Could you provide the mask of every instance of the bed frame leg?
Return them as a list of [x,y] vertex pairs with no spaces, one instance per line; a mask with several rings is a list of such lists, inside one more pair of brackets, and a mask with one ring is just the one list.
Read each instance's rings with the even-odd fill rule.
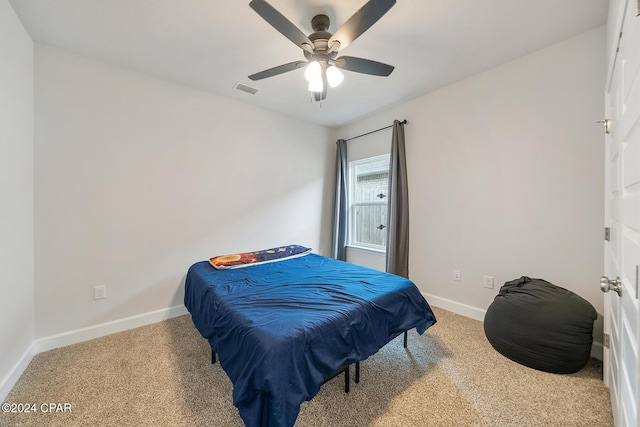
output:
[[211,364],[215,364],[216,362],[216,354],[214,350],[212,348],[211,355]]
[[360,379],[360,363],[358,360],[355,364],[355,383],[359,383]]
[[407,345],[408,333],[406,330],[404,333],[404,348],[407,348]]
[[345,393],[349,393],[350,389],[350,366],[346,366],[345,371]]

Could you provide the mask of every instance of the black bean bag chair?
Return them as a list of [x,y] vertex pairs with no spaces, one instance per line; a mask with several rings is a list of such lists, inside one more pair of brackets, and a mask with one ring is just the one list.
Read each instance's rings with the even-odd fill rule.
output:
[[576,372],[583,368],[589,359],[592,343],[593,323],[597,316],[597,312],[589,302],[572,292],[541,279],[535,279],[524,277],[505,283],[487,310],[484,321],[485,334],[493,348],[506,357],[520,364],[542,371],[565,374]]

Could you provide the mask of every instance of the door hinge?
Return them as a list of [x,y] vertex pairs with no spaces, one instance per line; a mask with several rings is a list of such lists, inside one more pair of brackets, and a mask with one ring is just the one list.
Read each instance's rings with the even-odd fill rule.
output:
[[605,227],[604,232],[604,237],[605,241],[610,241],[610,227]]
[[596,122],[597,123],[602,123],[605,134],[610,134],[611,132],[611,120],[607,119],[603,119]]
[[605,333],[604,334],[603,344],[605,346],[603,347],[610,348],[610,338],[609,334]]

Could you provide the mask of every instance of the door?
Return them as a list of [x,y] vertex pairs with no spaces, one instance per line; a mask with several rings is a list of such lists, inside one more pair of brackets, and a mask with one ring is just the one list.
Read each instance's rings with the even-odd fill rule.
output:
[[612,408],[616,426],[637,427],[640,420],[638,412],[640,389],[639,337],[640,325],[638,290],[640,255],[640,15],[640,0],[612,0],[611,5],[609,26],[615,25],[609,45],[610,69],[606,89],[606,113],[609,120],[604,123],[608,133],[606,137],[605,166],[605,222],[610,229],[609,240],[605,245],[605,275],[601,280],[601,287],[605,293],[605,332],[609,337],[609,346],[604,353],[604,378],[610,389]]

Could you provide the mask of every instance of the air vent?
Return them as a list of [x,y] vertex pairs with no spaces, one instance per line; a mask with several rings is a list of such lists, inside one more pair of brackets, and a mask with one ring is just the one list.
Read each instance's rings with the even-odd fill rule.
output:
[[247,93],[251,95],[255,95],[260,90],[258,89],[241,83],[237,83],[234,87],[234,89]]

